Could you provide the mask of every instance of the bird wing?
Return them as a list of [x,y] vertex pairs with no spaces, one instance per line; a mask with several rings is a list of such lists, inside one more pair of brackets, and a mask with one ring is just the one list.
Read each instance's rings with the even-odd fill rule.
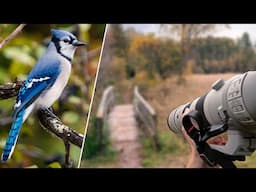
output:
[[55,82],[56,76],[57,75],[53,76],[48,74],[48,76],[46,76],[38,78],[28,78],[24,83],[22,87],[19,92],[15,106],[15,110],[13,116],[13,121],[12,126],[5,144],[1,158],[1,161],[4,162],[8,160],[11,156],[14,150],[23,121],[25,120],[24,117],[25,114],[27,109],[29,109],[29,105],[33,103],[39,96],[39,95],[44,93],[42,92],[49,87]]
[[15,117],[18,112],[25,107],[26,108],[37,99],[40,95],[41,94],[43,94],[43,91],[51,87],[54,83],[59,73],[59,71],[52,71],[49,73],[44,73],[43,75],[39,75],[35,76],[32,78],[31,77],[26,80],[20,90],[16,100],[15,109],[13,116]]
[[35,66],[30,73],[27,79],[19,91],[16,101],[15,108],[13,115],[13,121],[12,126],[5,144],[3,152],[1,157],[1,161],[4,162],[8,160],[11,156],[14,150],[22,124],[24,120],[24,116],[27,110],[29,110],[29,106],[42,94],[44,94],[44,91],[51,87],[54,83],[60,73],[59,62],[44,62],[44,60],[40,60]]

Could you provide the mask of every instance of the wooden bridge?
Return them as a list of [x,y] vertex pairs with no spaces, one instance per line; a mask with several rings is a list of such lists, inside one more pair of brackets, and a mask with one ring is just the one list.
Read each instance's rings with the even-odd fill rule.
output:
[[134,89],[133,94],[133,103],[127,104],[116,104],[116,98],[117,92],[113,86],[108,86],[104,91],[98,109],[96,116],[96,122],[98,133],[98,141],[102,149],[104,147],[103,138],[108,136],[114,149],[118,151],[119,155],[118,163],[117,167],[126,168],[136,168],[141,167],[141,160],[140,155],[141,145],[139,139],[140,134],[143,134],[148,137],[151,138],[154,144],[154,149],[159,151],[160,147],[157,134],[157,116],[155,111],[149,104],[142,96],[139,92],[137,85]]

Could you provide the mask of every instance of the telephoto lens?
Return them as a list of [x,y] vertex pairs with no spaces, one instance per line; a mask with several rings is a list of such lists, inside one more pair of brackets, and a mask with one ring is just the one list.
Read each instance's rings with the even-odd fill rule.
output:
[[227,144],[223,146],[212,145],[212,147],[228,155],[249,155],[256,150],[256,90],[255,86],[256,78],[256,71],[247,71],[249,72],[234,76],[230,79],[225,81],[221,79],[214,83],[208,93],[176,108],[169,115],[167,121],[169,127],[174,133],[179,134],[181,133],[181,127],[185,126],[183,120],[183,114],[186,108],[188,108],[192,111],[196,112],[195,120],[191,119],[192,125],[202,128],[200,130],[211,131],[227,124],[227,133],[228,137]]

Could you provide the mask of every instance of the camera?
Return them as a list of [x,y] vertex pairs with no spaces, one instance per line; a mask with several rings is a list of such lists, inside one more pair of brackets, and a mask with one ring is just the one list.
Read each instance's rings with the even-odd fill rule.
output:
[[[256,71],[250,71],[235,76],[225,81],[221,79],[216,81],[212,86],[208,93],[174,109],[169,115],[167,121],[169,128],[175,133],[180,134],[182,125],[183,125],[187,133],[194,139],[197,144],[204,142],[211,137],[215,136],[227,131],[227,142],[224,146],[216,145],[210,145],[211,149],[213,149],[229,156],[244,156],[251,155],[256,149]],[[187,115],[183,114],[186,108],[190,109],[191,112]],[[190,133],[192,129],[194,129],[194,133]]]

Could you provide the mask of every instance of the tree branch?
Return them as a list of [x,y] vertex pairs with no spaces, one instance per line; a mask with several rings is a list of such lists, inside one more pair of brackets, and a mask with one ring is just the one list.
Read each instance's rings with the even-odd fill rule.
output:
[[6,44],[10,41],[16,36],[20,33],[25,26],[27,24],[20,24],[12,33],[3,40],[0,44],[0,49]]
[[[44,127],[45,128],[59,137],[63,140],[67,140],[71,143],[81,148],[82,146],[83,139],[83,135],[79,133],[78,133],[62,123],[60,119],[48,109],[40,109],[38,112],[38,116],[41,123]],[[8,83],[4,85],[0,85],[0,99],[7,99],[12,97],[17,96],[19,90],[23,84],[23,81],[17,81],[13,83]]]
[[53,133],[58,137],[62,139],[64,142],[67,141],[81,148],[82,146],[83,139],[83,135],[71,129],[67,126],[63,124],[59,118],[48,109],[39,109],[37,113],[40,121],[41,125],[49,131]]
[[[63,140],[65,148],[65,163],[64,168],[68,168],[72,167],[72,163],[70,159],[70,143],[71,143],[81,148],[82,147],[83,139],[83,135],[70,128],[62,123],[60,119],[49,109],[40,109],[37,111],[37,115],[42,126],[44,128],[48,131],[52,133]],[[0,85],[0,99],[7,99],[13,97],[17,95],[19,90],[23,84],[23,81],[19,81],[15,80],[17,81],[13,83],[8,83],[4,85]]]
[[19,90],[23,84],[23,81],[19,81],[17,80],[13,83],[8,83],[4,85],[0,85],[0,97],[1,101],[2,99],[6,99],[16,96],[18,94]]
[[65,153],[65,165],[64,163],[65,167],[66,168],[72,168],[72,163],[70,159],[70,144],[67,140],[66,142],[64,141],[66,155]]

